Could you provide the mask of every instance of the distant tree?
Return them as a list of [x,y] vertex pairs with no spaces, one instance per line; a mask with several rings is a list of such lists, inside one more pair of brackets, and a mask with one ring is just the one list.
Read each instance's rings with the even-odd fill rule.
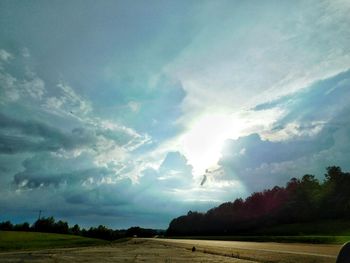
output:
[[55,219],[52,217],[46,217],[48,218],[43,217],[39,219],[33,224],[33,227],[34,231],[41,232],[56,232],[54,231],[55,225]]
[[5,222],[1,222],[0,225],[0,230],[3,230],[8,231],[13,230],[13,226],[11,222],[9,221],[3,221]]
[[75,224],[71,229],[70,227],[70,232],[75,235],[80,235],[81,233],[81,232],[80,228],[78,224]]
[[30,226],[28,222],[25,222],[21,224],[16,224],[13,228],[13,230],[18,231],[30,231]]
[[54,227],[52,232],[64,234],[67,234],[69,232],[69,228],[68,223],[60,220],[58,222],[54,224]]
[[[77,224],[70,228],[67,222],[60,220],[56,222],[53,217],[42,217],[34,222],[32,226],[30,227],[29,223],[25,222],[25,223],[13,225],[10,221],[0,222],[0,230],[6,230],[27,231],[46,232],[50,233],[71,234],[80,235],[88,237],[103,239],[108,240],[113,240],[124,237],[126,236],[127,230],[116,230],[110,229],[100,224],[98,227],[92,227],[88,230],[84,229],[80,229],[79,225]],[[159,232],[155,230],[149,229],[144,229],[139,227],[135,227],[139,236],[152,236]]]
[[109,240],[114,240],[118,238],[118,232],[108,228],[102,225],[99,225],[97,228],[93,227],[86,231],[82,231],[82,234],[85,236],[89,237],[102,239]]
[[135,236],[142,237],[152,237],[156,235],[157,235],[157,231],[152,229],[147,229],[139,227],[132,227],[126,230],[126,236],[131,237]]

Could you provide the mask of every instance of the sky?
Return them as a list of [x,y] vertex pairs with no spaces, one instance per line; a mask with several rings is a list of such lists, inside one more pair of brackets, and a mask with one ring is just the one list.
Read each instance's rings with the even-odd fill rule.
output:
[[35,221],[41,209],[43,216],[50,216],[87,227],[101,224],[114,228],[137,226],[166,229],[170,220],[190,211],[204,211],[225,202],[277,185],[283,186],[292,178],[312,173],[322,181],[326,166],[337,165],[346,171],[350,170],[350,65],[350,2],[345,0],[279,1],[222,0],[216,1],[79,1],[1,0],[0,5],[0,219],[14,222]]

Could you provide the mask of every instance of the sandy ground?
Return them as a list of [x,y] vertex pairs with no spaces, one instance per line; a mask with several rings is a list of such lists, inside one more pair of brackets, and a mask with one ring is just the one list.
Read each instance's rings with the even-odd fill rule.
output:
[[[335,262],[340,246],[330,245],[281,244],[275,243],[238,242],[222,241],[186,240],[150,239],[134,239],[127,242],[113,244],[106,246],[80,248],[60,249],[55,249],[35,251],[12,252],[0,253],[0,262],[97,262],[223,262],[250,263],[254,262],[307,263],[312,263]],[[195,245],[196,251],[192,253],[191,249]]]
[[173,244],[178,247],[190,248],[190,247],[195,246],[197,250],[206,253],[228,256],[244,259],[254,260],[260,262],[281,262],[289,263],[296,262],[300,263],[327,262],[335,262],[338,254],[341,248],[341,245],[310,244],[290,243],[255,242],[222,241],[208,240],[198,240],[176,239],[153,239],[153,240],[164,243]]
[[224,262],[247,263],[252,263],[255,261],[242,260],[235,258],[209,254],[198,252],[193,252],[189,249],[182,247],[177,247],[171,244],[156,242],[148,240],[135,239],[130,241],[122,243],[116,243],[112,245],[106,246],[79,248],[63,249],[55,249],[36,251],[0,253],[0,262],[34,262],[38,263],[51,262],[92,262],[96,263],[103,262],[188,262]]

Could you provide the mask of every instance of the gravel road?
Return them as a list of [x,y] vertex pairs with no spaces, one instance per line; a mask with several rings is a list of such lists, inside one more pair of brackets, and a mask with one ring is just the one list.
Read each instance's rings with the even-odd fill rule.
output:
[[[259,262],[300,263],[318,263],[335,262],[337,253],[340,249],[339,245],[290,244],[245,242],[172,239],[146,239],[136,238],[126,242],[114,243],[110,245],[104,246],[78,248],[54,249],[31,251],[24,251],[6,252],[0,253],[0,262],[33,262],[37,263],[50,262],[158,262],[224,262],[247,263]],[[195,246],[196,250],[192,252],[192,246]]]

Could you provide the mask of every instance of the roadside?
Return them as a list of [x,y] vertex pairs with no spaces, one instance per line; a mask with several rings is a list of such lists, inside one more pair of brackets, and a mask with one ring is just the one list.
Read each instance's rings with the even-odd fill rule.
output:
[[189,249],[195,246],[197,251],[211,254],[220,255],[242,259],[253,260],[260,262],[283,262],[288,263],[292,262],[305,263],[321,262],[319,263],[335,262],[340,249],[341,245],[312,244],[286,243],[260,242],[248,242],[228,241],[206,240],[174,239],[149,239],[156,242],[172,244],[178,247]]
[[175,239],[145,238],[133,238],[135,239],[126,240],[119,242],[113,242],[108,245],[74,248],[49,249],[32,251],[17,251],[0,253],[0,262],[34,262],[38,263],[51,262],[151,262],[210,262],[259,263],[334,263],[341,245],[294,244],[247,242],[240,242],[226,241]]
[[12,252],[0,253],[0,262],[4,263],[15,262],[21,262],[50,263],[56,262],[64,263],[73,262],[118,262],[153,262],[157,263],[164,262],[187,262],[196,263],[203,262],[244,263],[256,263],[256,261],[244,260],[218,255],[203,253],[199,251],[193,252],[189,249],[182,247],[178,247],[172,244],[159,243],[152,240],[134,239],[127,241],[104,246],[79,248],[61,249],[53,249],[33,251]]

